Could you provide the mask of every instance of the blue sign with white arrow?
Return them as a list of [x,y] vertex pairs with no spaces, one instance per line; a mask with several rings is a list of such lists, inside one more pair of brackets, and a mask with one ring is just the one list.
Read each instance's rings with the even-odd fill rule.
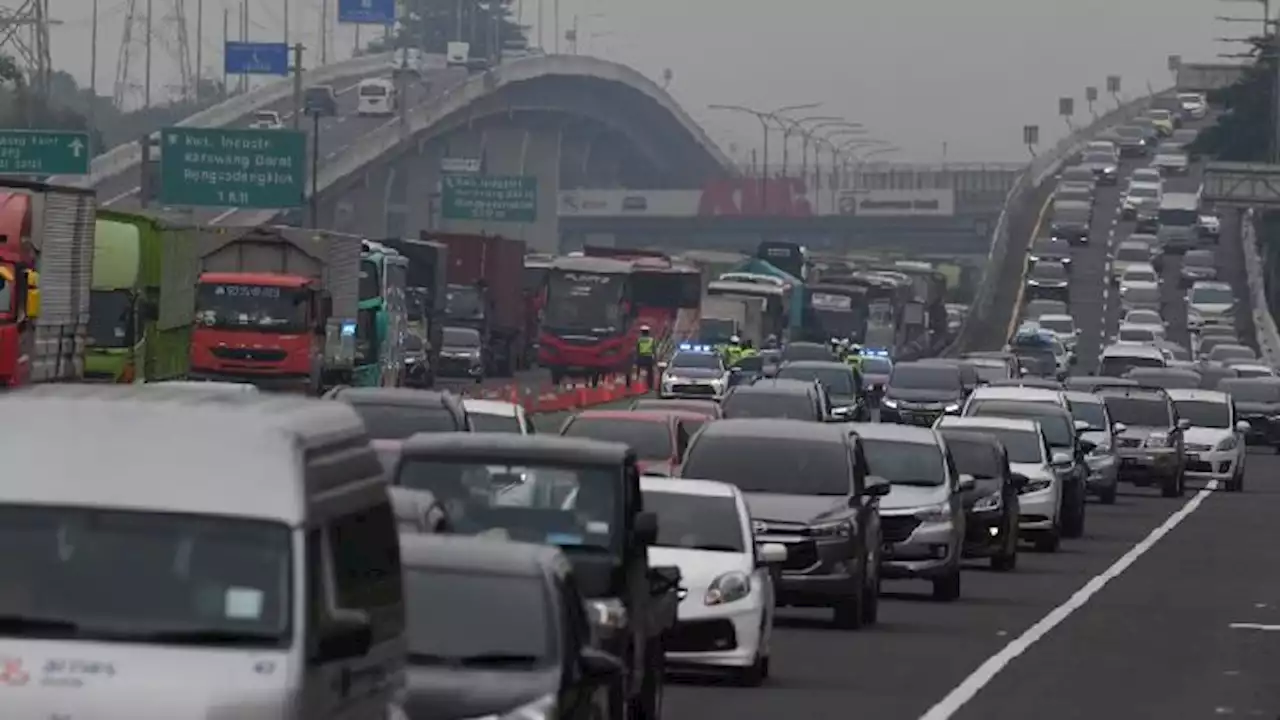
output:
[[285,76],[289,74],[289,59],[290,49],[286,43],[242,42],[226,42],[224,54],[224,67],[227,74],[234,75],[245,74]]
[[338,0],[338,19],[339,23],[356,24],[393,25],[396,20],[396,0]]

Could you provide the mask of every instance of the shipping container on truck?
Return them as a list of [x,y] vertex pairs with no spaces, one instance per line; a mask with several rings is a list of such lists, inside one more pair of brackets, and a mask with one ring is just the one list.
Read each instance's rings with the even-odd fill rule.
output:
[[89,317],[96,198],[93,190],[0,178],[0,362],[0,388],[46,382],[83,380]]
[[524,256],[526,247],[523,241],[495,235],[425,232],[420,235],[421,239],[442,243],[447,249],[445,324],[450,326],[471,327],[479,331],[488,350],[489,374],[499,376],[509,375],[525,367],[529,340],[525,332],[526,320],[523,291]]
[[196,282],[191,286],[187,311],[195,318],[190,351],[190,375],[194,379],[253,383],[265,389],[316,393],[325,388],[351,382],[355,350],[361,237],[280,226],[260,226],[244,228],[208,228],[199,234],[193,259]]
[[439,364],[439,355],[441,346],[447,281],[446,277],[448,250],[444,244],[426,239],[397,238],[380,241],[405,256],[409,261],[407,280],[409,299],[409,322],[411,331],[417,333],[425,340],[431,380]]

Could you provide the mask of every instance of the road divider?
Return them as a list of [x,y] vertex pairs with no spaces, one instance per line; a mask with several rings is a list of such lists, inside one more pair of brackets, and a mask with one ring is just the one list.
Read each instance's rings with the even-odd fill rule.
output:
[[594,386],[588,383],[553,385],[549,383],[537,386],[514,382],[495,387],[481,387],[463,390],[459,393],[464,397],[508,402],[522,406],[528,414],[557,413],[599,406],[645,395],[649,392],[649,386],[640,378],[632,378],[630,383],[624,374],[608,375]]
[[1265,281],[1266,273],[1258,247],[1256,219],[1253,209],[1242,211],[1239,221],[1239,241],[1242,245],[1242,253],[1249,299],[1259,355],[1270,366],[1275,367],[1280,366],[1280,334],[1275,321],[1271,314]]

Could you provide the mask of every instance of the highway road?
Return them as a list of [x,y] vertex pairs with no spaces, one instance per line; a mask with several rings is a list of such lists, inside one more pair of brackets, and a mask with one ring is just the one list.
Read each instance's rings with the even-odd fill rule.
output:
[[[338,100],[338,115],[320,120],[320,147],[321,165],[335,157],[365,135],[389,123],[398,122],[396,117],[361,117],[356,114],[357,89],[361,79],[349,80],[334,87]],[[140,179],[139,168],[135,167],[98,185],[98,195],[102,205],[114,210],[128,211],[140,209],[138,196]],[[449,68],[426,72],[421,80],[409,83],[406,94],[406,107],[410,108],[434,98],[456,83],[465,81],[467,74],[465,69]],[[234,224],[234,208],[203,208],[196,211],[192,221]],[[287,127],[291,127],[294,101],[290,98],[262,109],[279,112]],[[245,128],[252,122],[252,116],[244,116],[228,127]],[[313,123],[305,117],[300,128],[311,135]],[[379,72],[366,77],[389,76],[389,72]]]

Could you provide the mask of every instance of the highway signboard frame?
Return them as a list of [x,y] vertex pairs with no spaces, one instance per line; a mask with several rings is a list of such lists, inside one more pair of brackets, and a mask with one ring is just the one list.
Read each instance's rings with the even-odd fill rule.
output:
[[394,25],[396,21],[396,0],[338,0],[338,22],[344,24],[381,25]]
[[473,174],[482,172],[482,167],[483,163],[481,158],[471,157],[442,157],[440,163],[440,171],[443,173],[460,173]]
[[289,75],[290,57],[290,48],[286,43],[268,42],[252,42],[226,41],[224,48],[224,72],[229,75],[261,75],[284,76]]
[[89,173],[91,155],[90,136],[88,132],[74,131],[5,129],[0,132],[0,175],[85,175]]
[[465,173],[443,173],[441,177],[441,217],[448,220],[483,221],[522,223],[534,223],[537,219],[538,195],[537,176],[496,176]]
[[1280,165],[1256,163],[1212,162],[1206,164],[1203,177],[1203,199],[1222,205],[1238,207],[1265,207],[1269,209],[1280,208]]
[[161,130],[161,148],[159,201],[165,205],[278,209],[300,207],[304,202],[308,177],[306,132],[291,130],[254,130],[172,127]]

